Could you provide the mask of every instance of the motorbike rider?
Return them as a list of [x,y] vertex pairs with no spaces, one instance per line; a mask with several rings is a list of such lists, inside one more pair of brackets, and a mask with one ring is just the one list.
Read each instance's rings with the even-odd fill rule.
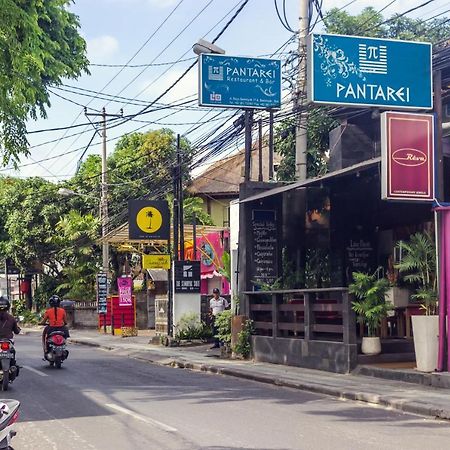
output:
[[40,324],[46,326],[43,331],[42,337],[44,352],[46,349],[46,336],[50,333],[54,331],[61,331],[64,333],[64,337],[66,338],[70,337],[69,332],[67,326],[67,322],[66,311],[60,307],[61,299],[56,295],[52,295],[49,300],[49,304],[50,308],[45,311],[44,315]]
[[[8,339],[13,341],[14,334],[19,334],[21,330],[17,323],[16,319],[8,312],[10,308],[10,302],[7,297],[0,296],[0,339]],[[14,357],[12,361],[12,365],[15,365],[15,351],[13,348],[12,350]]]
[[16,319],[8,312],[10,308],[10,302],[7,297],[0,296],[0,339],[13,339],[13,334],[19,334],[21,330],[17,323]]

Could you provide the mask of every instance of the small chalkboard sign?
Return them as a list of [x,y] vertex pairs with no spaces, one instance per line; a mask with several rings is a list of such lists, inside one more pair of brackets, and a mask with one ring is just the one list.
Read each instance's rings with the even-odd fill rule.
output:
[[251,255],[252,261],[252,280],[255,285],[264,284],[272,285],[278,277],[278,244],[277,235],[276,210],[253,210],[251,223],[252,237]]
[[374,258],[375,256],[373,244],[369,240],[361,238],[356,239],[350,239],[347,246],[346,250],[348,271],[350,276],[354,272],[363,272],[368,273],[374,270]]
[[107,310],[107,301],[108,287],[108,283],[107,274],[103,273],[99,273],[97,276],[97,308],[99,314],[106,314]]

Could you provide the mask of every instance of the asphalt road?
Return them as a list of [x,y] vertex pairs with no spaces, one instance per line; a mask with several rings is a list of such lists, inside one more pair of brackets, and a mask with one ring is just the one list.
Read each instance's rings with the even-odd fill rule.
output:
[[22,401],[20,421],[16,427],[18,434],[14,441],[14,449],[50,450],[95,449],[99,450],[180,449],[331,449],[336,450],[367,449],[450,449],[450,423],[434,421],[353,402],[346,402],[319,395],[222,376],[163,367],[116,356],[108,352],[81,346],[71,345],[69,359],[60,370],[48,367],[42,360],[38,335],[18,336],[16,343],[19,362],[24,368],[7,395]]

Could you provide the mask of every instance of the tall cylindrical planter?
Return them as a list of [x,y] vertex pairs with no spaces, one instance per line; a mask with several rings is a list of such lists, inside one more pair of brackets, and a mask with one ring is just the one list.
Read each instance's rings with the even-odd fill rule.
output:
[[436,314],[431,316],[412,316],[412,322],[414,338],[414,343],[416,359],[416,367],[418,371],[425,372],[431,372],[435,371],[437,366],[438,348],[439,322],[439,318]]
[[361,350],[363,354],[368,355],[377,355],[382,352],[381,351],[381,345],[380,338],[378,337],[363,337],[362,339],[362,343]]

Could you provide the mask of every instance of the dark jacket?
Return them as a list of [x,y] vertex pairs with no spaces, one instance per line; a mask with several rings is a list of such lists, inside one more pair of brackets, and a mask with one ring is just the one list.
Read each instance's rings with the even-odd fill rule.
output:
[[13,339],[13,334],[20,334],[20,329],[15,318],[10,314],[6,312],[0,312],[0,339]]

